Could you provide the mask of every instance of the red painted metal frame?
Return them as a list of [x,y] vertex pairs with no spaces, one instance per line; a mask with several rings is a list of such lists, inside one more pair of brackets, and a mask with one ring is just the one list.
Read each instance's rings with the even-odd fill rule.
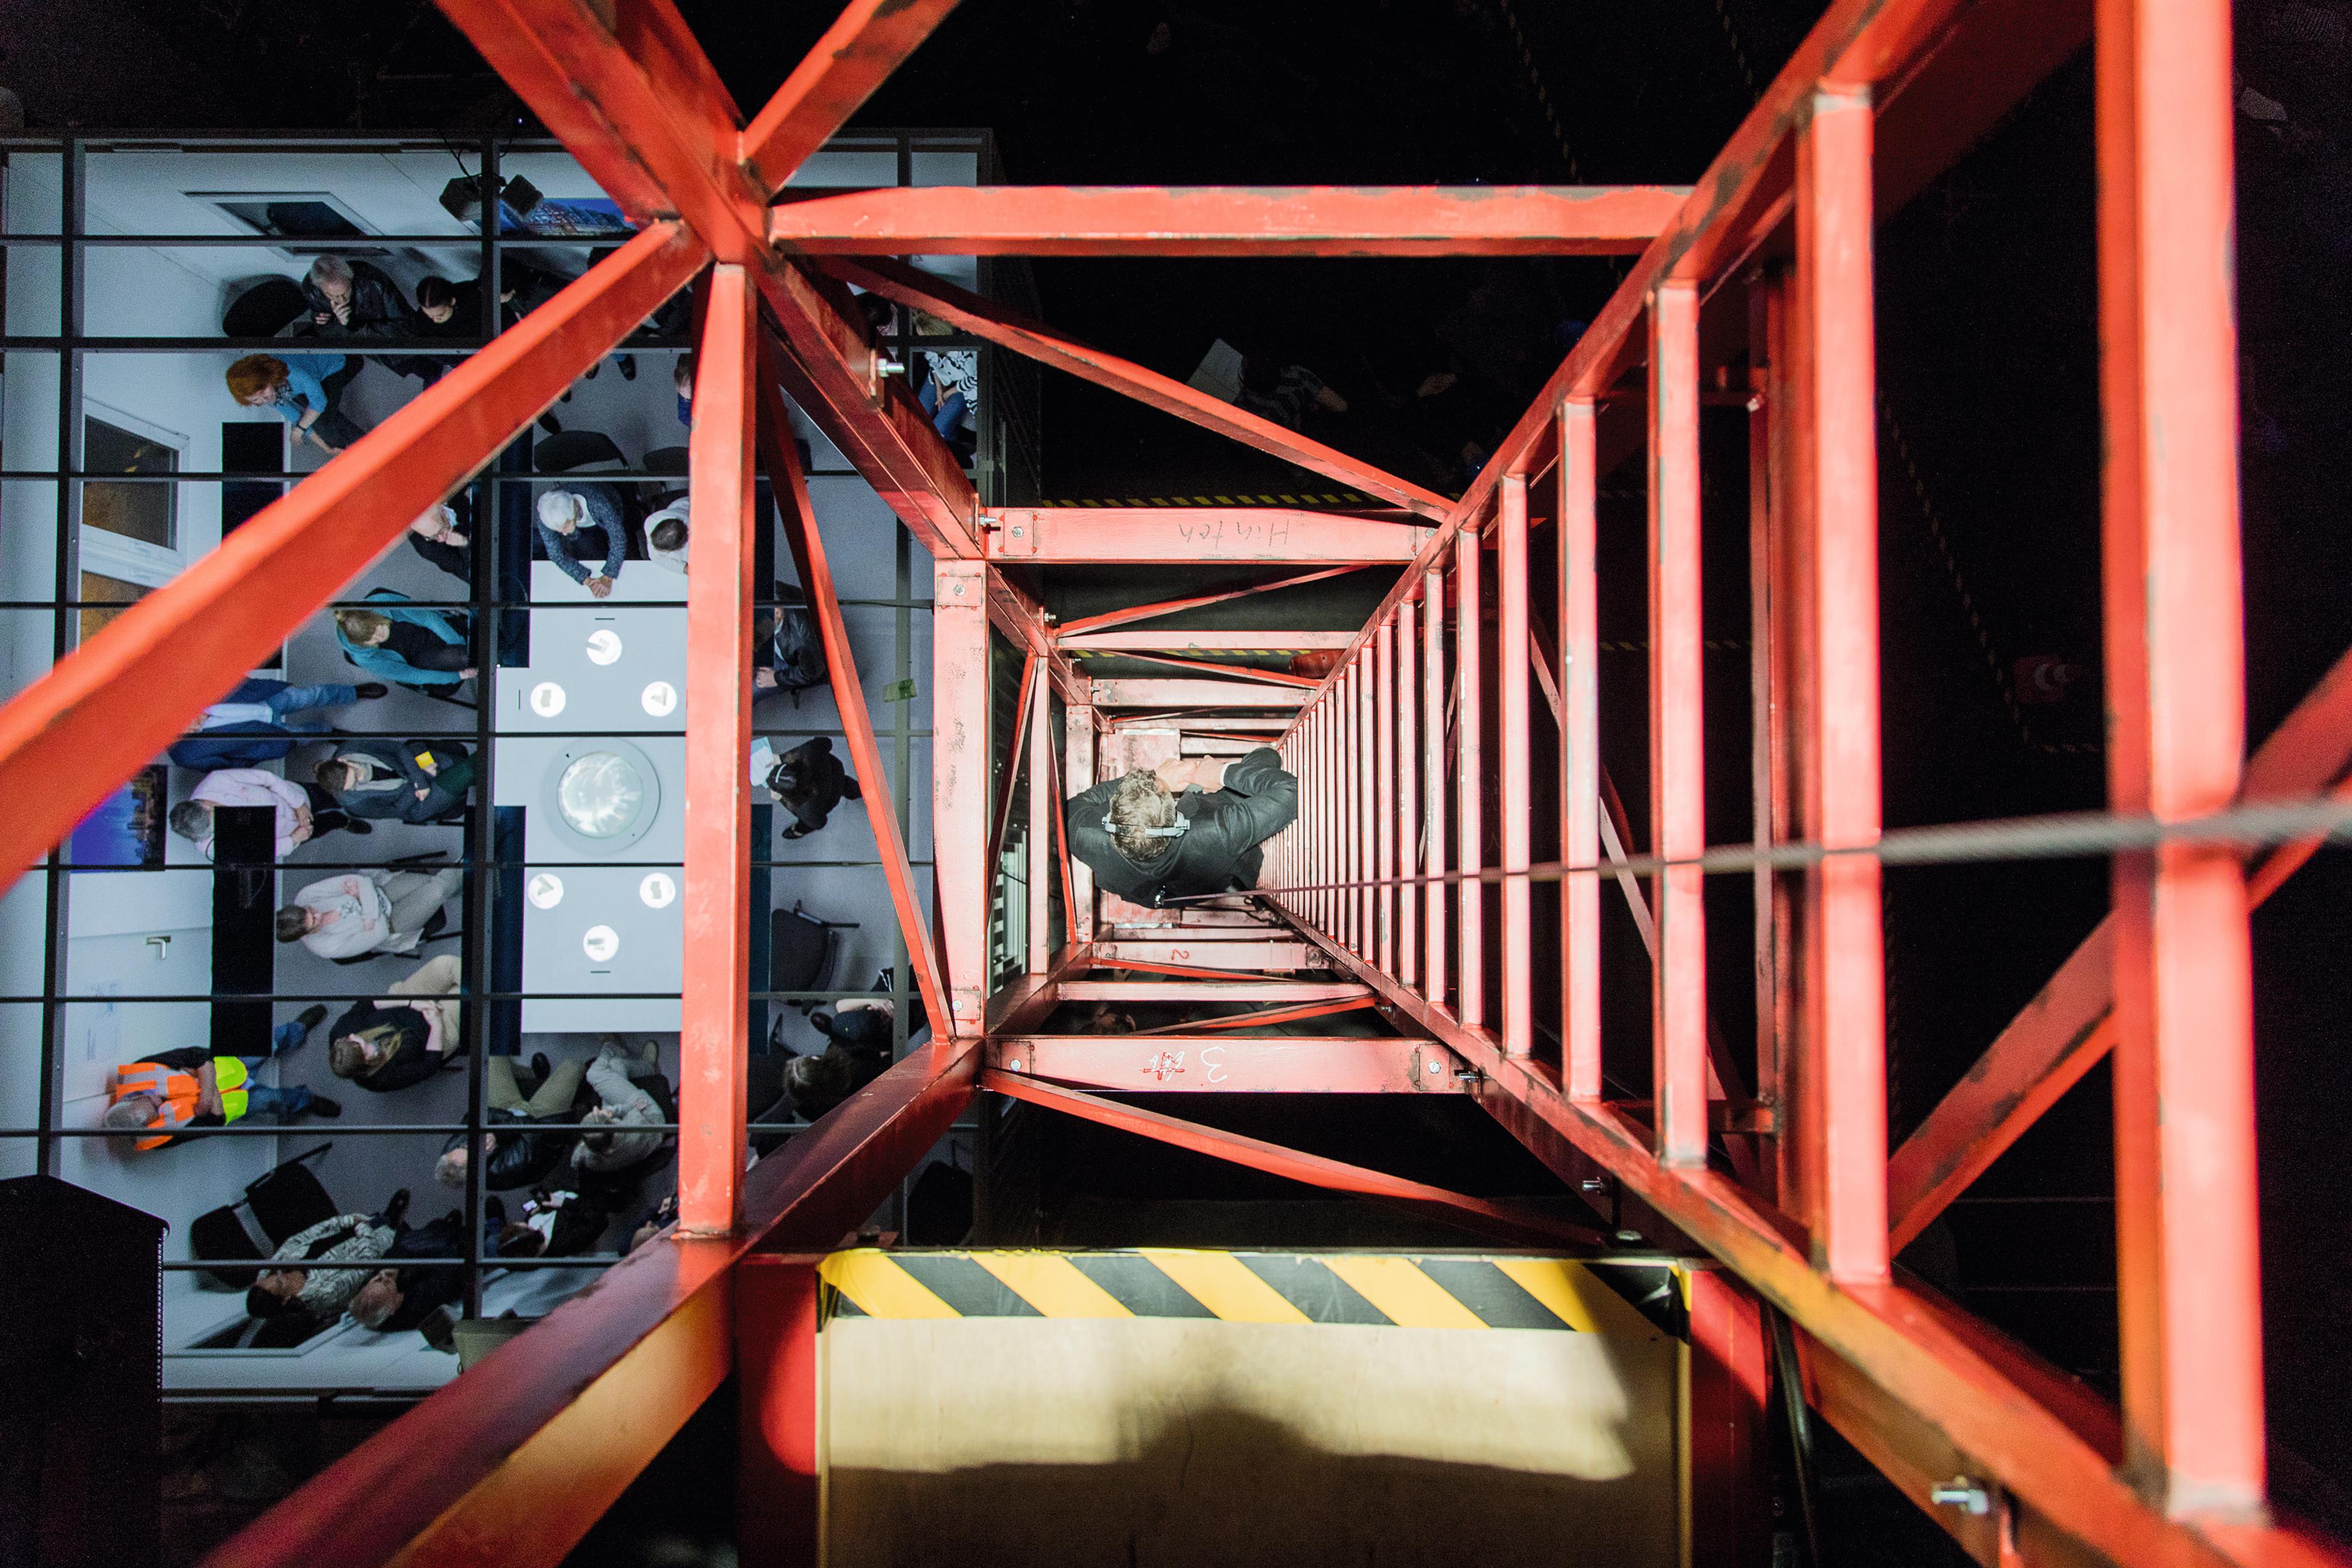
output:
[[1307,694],[1298,689],[1257,682],[1222,680],[1132,679],[1094,679],[1090,684],[1093,705],[1098,708],[1238,708],[1296,709],[1302,705]]
[[[1515,979],[1506,978],[1504,1041],[1483,1028],[1483,892],[1466,884],[1458,909],[1457,1006],[1445,1007],[1442,889],[1431,884],[1423,988],[1381,963],[1384,925],[1368,894],[1276,901],[1334,966],[1478,1073],[1488,1110],[1563,1173],[1606,1170],[1630,1212],[1648,1213],[1706,1247],[1801,1326],[1813,1398],[1918,1496],[1919,1456],[1948,1457],[1995,1487],[2018,1551],[2126,1562],[2291,1563],[2331,1559],[2261,1522],[2263,1445],[2245,874],[2233,853],[2183,847],[2117,858],[2114,971],[2126,1468],[2115,1468],[2116,1424],[2056,1375],[1929,1294],[1888,1277],[1876,871],[1815,875],[1788,901],[1799,995],[1791,1053],[1779,1062],[1782,1186],[1796,1218],[1704,1164],[1704,1009],[1660,1010],[1658,1127],[1580,1093],[1582,1054],[1571,1047],[1566,1074],[1507,1047]],[[1486,469],[1278,739],[1339,804],[1319,836],[1294,835],[1275,855],[1337,878],[1380,868],[1379,830],[1404,811],[1379,764],[1379,644],[1412,632],[1400,606],[1414,595],[1423,635],[1423,857],[1443,865],[1450,793],[1462,863],[1484,858],[1484,682],[1490,667],[1525,692],[1522,647],[1483,647],[1480,533],[1556,451],[1564,546],[1589,508],[1592,405],[1650,363],[1657,833],[1663,848],[1690,817],[1697,765],[1697,302],[1793,220],[1798,254],[1782,384],[1790,503],[1778,539],[1769,496],[1750,558],[1771,567],[1772,642],[1760,684],[1776,697],[1760,775],[1832,841],[1874,833],[1878,814],[1868,231],[2080,40],[2083,6],[2069,0],[1835,0]],[[884,374],[843,290],[769,244],[767,197],[946,10],[935,0],[861,0],[750,132],[667,0],[443,0],[443,7],[632,216],[656,225],[0,712],[0,781],[32,805],[0,844],[21,866],[282,635],[321,591],[355,569],[669,293],[707,252],[732,272],[713,287],[722,331],[746,321],[756,285],[790,348],[776,367],[803,406],[942,559],[936,574],[940,713],[937,789],[986,767],[987,627],[992,612],[1046,653],[1047,633],[983,551],[968,483],[904,390]],[[984,1016],[984,793],[937,813],[955,1024],[744,1181],[737,1235],[646,1248],[226,1546],[214,1562],[551,1562],[723,1376],[734,1354],[731,1269],[753,1235],[783,1250],[822,1247],[866,1215],[970,1099]],[[2242,640],[2238,608],[2228,13],[2222,0],[2097,0],[2110,796],[2117,810],[2193,816],[2240,790]],[[744,374],[705,367],[695,488],[740,514]],[[784,1498],[805,1497],[806,1359],[761,1384]],[[1688,1002],[1705,955],[1669,874],[1658,903],[1661,996]],[[1558,683],[1566,755],[1588,723],[1575,684],[1584,626],[1565,557]],[[1144,1131],[1151,1114],[992,1073],[989,1085]],[[1454,578],[1454,774],[1446,774],[1445,575]],[[1024,987],[1001,1021],[1048,1002],[1076,949]],[[1208,1027],[1368,1005],[1373,997],[1214,1021]],[[1155,689],[1175,707],[1212,682],[1093,683]],[[1204,1148],[1231,1135],[1161,1124],[1153,1133]],[[740,677],[711,671],[706,695],[740,701]],[[1313,1160],[1292,1151],[1247,1151],[1288,1173]],[[2290,846],[2267,862],[2264,889],[2298,861]]]
[[782,521],[782,532],[825,648],[832,689],[856,776],[876,784],[861,795],[914,974],[929,1016],[947,1017],[949,999],[931,937],[930,923],[915,884],[905,837],[885,782],[887,775],[829,564],[829,556],[775,386],[778,358],[771,345],[762,342],[757,384],[762,405],[763,456]]
[[1525,476],[1507,476],[1501,489],[1496,534],[1496,690],[1500,751],[1497,816],[1499,866],[1506,877],[1500,887],[1500,1041],[1507,1055],[1531,1055],[1534,1045],[1532,889],[1525,874],[1529,862],[1532,808],[1528,661],[1520,652],[1530,646],[1528,574],[1528,484]]
[[[1698,299],[1695,285],[1672,280],[1656,289],[1650,300],[1649,664],[1651,818],[1654,853],[1678,860],[1695,855],[1706,846],[1699,411]],[[1693,867],[1665,870],[1654,879],[1657,946],[1654,960],[1653,1065],[1658,1156],[1666,1164],[1704,1164],[1706,1152],[1706,957],[1703,877]],[[1507,661],[1516,671],[1525,668],[1516,650],[1507,650]]]
[[987,557],[992,561],[1045,564],[1116,564],[1336,563],[1356,565],[1410,563],[1432,531],[1425,527],[1294,507],[1059,508],[1007,510],[982,514],[988,531]]
[[735,1533],[739,1561],[754,1568],[812,1568],[822,1560],[823,1442],[819,1331],[822,1322],[821,1255],[752,1255],[734,1268],[734,1357],[738,1387],[740,1446],[737,1478]]
[[990,647],[985,565],[976,561],[936,562],[933,570],[933,780],[934,906],[940,926],[955,1033],[979,1032],[987,999],[989,911],[996,871],[990,857],[989,803],[994,785],[991,730]]
[[0,710],[0,783],[16,804],[0,821],[0,879],[11,880],[59,840],[124,779],[156,756],[202,711],[285,642],[335,587],[357,575],[421,513],[478,469],[627,332],[686,283],[707,259],[701,247],[674,226],[659,225],[640,235],[259,513],[175,579],[148,595]]
[[994,1035],[987,1041],[986,1067],[1068,1085],[1113,1092],[1363,1093],[1458,1093],[1466,1088],[1453,1053],[1434,1042],[1420,1038],[1248,1035],[1234,1031],[1199,1040],[1165,1037]]
[[931,186],[815,196],[777,207],[769,232],[782,248],[815,255],[892,258],[910,255],[1365,257],[1632,254],[1642,250],[1680,209],[1689,192],[1683,187],[1107,187]]
[[362,1568],[427,1563],[469,1568],[537,1568],[556,1563],[727,1376],[732,1357],[736,1265],[757,1247],[793,1253],[825,1248],[866,1219],[969,1103],[977,1068],[977,1042],[946,1041],[919,1048],[744,1177],[745,1226],[730,1237],[692,1238],[672,1232],[605,1271],[594,1289],[569,1300],[318,1476],[203,1560],[206,1568]]
[[[1598,865],[1601,824],[1598,679],[1599,625],[1595,560],[1597,535],[1594,405],[1588,400],[1570,400],[1560,407],[1558,463],[1559,679],[1562,706],[1560,747],[1561,858],[1570,865]],[[1576,1100],[1597,1100],[1601,1096],[1600,884],[1598,874],[1571,876],[1561,884],[1563,1079],[1567,1093]]]
[[1286,653],[1344,649],[1353,640],[1354,632],[1308,631],[1195,630],[1070,632],[1066,628],[1055,635],[1055,645],[1068,650],[1109,652],[1158,651],[1175,653]]
[[[2238,793],[2244,739],[2233,293],[2233,121],[2230,9],[2217,0],[2100,0],[2095,11],[2108,792],[2113,809],[2173,819],[2224,807]],[[2246,890],[2238,855],[2226,847],[2178,845],[2115,858],[2116,1178],[2126,1469],[2172,1513],[2258,1519],[2263,1507],[2265,1458],[2253,1084],[2252,966]]]
[[1138,1037],[1170,1037],[1304,1021],[1307,1019],[1370,1009],[1377,1005],[1378,998],[1369,994],[1299,1005],[1269,1008],[1244,1014],[1190,1020],[1184,1023],[1136,1031]]
[[1515,1205],[1463,1194],[1073,1090],[992,1069],[982,1072],[982,1088],[1210,1156],[1319,1187],[1403,1205],[1524,1245],[1595,1247],[1604,1241],[1598,1232]]
[[[1798,525],[1811,568],[1806,828],[1820,842],[1841,845],[1873,842],[1880,832],[1878,537],[1871,167],[1874,121],[1866,93],[1816,93],[1798,135],[1794,353]],[[1812,1219],[1815,1249],[1834,1279],[1861,1281],[1887,1275],[1885,986],[1880,867],[1868,857],[1838,857],[1810,874],[1807,1008],[1797,1047],[1806,1056],[1804,1114],[1819,1119],[1821,1167]]]
[[1686,1492],[1683,1511],[1690,1534],[1689,1562],[1696,1567],[1736,1568],[1769,1560],[1770,1515],[1764,1482],[1768,1436],[1765,1426],[1770,1355],[1760,1305],[1728,1270],[1694,1268],[1682,1275],[1687,1327],[1684,1483]]
[[1449,506],[1444,498],[1181,382],[1066,338],[1003,306],[897,261],[830,258],[824,264],[829,273],[911,309],[919,310],[960,330],[1221,434],[1428,519],[1442,518]]
[[754,528],[753,455],[758,411],[752,386],[757,303],[740,266],[715,268],[708,290],[689,451],[689,483],[700,559],[688,581],[683,916],[678,1159],[678,1224],[686,1234],[725,1235],[737,1228],[746,1148],[746,1077],[750,1043],[751,790],[744,762],[751,750]]
[[[1889,1161],[1890,1244],[1900,1250],[2109,1051],[2114,1042],[2113,916],[2107,918],[1987,1049],[1975,1068],[1919,1125]],[[2247,764],[2241,799],[2303,798],[2332,786],[2340,793],[2346,770],[2352,765],[2352,653],[2347,653],[2265,741]],[[2308,845],[2281,845],[2260,861],[2248,886],[2249,904],[2257,907],[2310,857]]]

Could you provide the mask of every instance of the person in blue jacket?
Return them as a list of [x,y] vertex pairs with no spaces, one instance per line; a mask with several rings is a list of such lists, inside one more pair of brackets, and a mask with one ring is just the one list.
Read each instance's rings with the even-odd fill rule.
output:
[[333,612],[337,639],[352,660],[370,674],[412,687],[453,686],[476,675],[468,634],[462,618],[448,612],[409,605],[403,595],[381,587],[367,595],[368,608],[345,607]]

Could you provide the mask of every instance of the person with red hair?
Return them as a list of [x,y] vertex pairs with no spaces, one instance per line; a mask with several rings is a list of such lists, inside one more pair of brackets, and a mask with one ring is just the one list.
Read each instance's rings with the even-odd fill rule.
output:
[[331,457],[365,434],[360,426],[335,405],[343,389],[357,374],[362,362],[356,356],[338,356],[338,368],[321,378],[307,362],[317,356],[297,355],[285,358],[257,353],[239,358],[228,367],[225,376],[232,397],[241,405],[269,409],[289,425],[298,441],[306,439]]

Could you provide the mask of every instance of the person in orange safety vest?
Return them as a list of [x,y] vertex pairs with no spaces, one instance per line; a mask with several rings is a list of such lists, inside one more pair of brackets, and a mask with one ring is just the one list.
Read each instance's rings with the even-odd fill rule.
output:
[[228,1126],[254,1113],[273,1115],[282,1121],[305,1114],[328,1117],[340,1115],[340,1105],[300,1086],[281,1087],[256,1081],[253,1074],[266,1059],[296,1049],[325,1016],[326,1008],[315,1005],[296,1019],[276,1026],[266,1057],[216,1055],[207,1047],[193,1047],[163,1051],[114,1068],[103,1125],[113,1131],[149,1133],[132,1145],[141,1152],[160,1148],[206,1129]]

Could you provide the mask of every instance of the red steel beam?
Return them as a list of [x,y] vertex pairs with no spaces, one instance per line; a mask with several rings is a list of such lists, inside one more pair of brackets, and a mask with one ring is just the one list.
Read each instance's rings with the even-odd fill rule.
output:
[[[1395,632],[1396,667],[1394,699],[1396,805],[1394,828],[1398,874],[1408,878],[1414,874],[1420,816],[1418,780],[1420,764],[1417,707],[1420,696],[1415,673],[1418,656],[1417,602],[1409,597],[1397,605]],[[1408,885],[1396,889],[1397,928],[1397,974],[1409,986],[1414,981],[1420,960],[1417,889]]]
[[2023,1352],[1994,1349],[1988,1335],[1896,1284],[1836,1281],[1817,1268],[1790,1222],[1732,1180],[1704,1167],[1662,1165],[1649,1146],[1649,1132],[1608,1105],[1571,1103],[1547,1064],[1506,1057],[1484,1032],[1472,1030],[1309,926],[1297,926],[1343,969],[1373,986],[1399,1016],[1421,1026],[1482,1075],[1480,1103],[1537,1154],[1581,1176],[1596,1165],[1618,1180],[1628,1209],[1642,1205],[1737,1271],[1757,1291],[1879,1387],[1967,1462],[1957,1472],[1996,1482],[2032,1509],[2054,1537],[2115,1563],[2160,1563],[2201,1568],[2316,1568],[2347,1560],[2289,1531],[2212,1521],[2172,1520],[2142,1499],[2101,1450],[2042,1397],[2043,1378],[2024,1378],[2015,1368]]
[[1123,655],[1139,661],[1277,685],[1309,689],[1319,683],[1318,679],[1293,675],[1287,672],[1234,663],[1192,659],[1162,654],[1136,651]]
[[1202,1005],[1252,1002],[1315,1002],[1360,998],[1368,993],[1357,983],[1259,979],[1244,981],[1224,980],[1202,983],[1136,981],[1074,980],[1065,982],[1060,991],[1064,1001],[1097,1001]]
[[[1466,530],[1457,535],[1454,551],[1455,620],[1455,676],[1461,699],[1456,719],[1455,813],[1458,829],[1457,870],[1471,879],[1483,868],[1483,794],[1486,774],[1482,754],[1481,549],[1478,535]],[[1484,882],[1466,879],[1456,886],[1458,974],[1456,1016],[1464,1026],[1476,1030],[1485,1023]]]
[[1050,734],[1051,689],[1042,682],[1035,686],[1028,718],[1029,825],[1025,872],[1027,900],[1028,972],[1044,973],[1050,962],[1050,900],[1056,872],[1054,822],[1060,805]]
[[1055,636],[1055,645],[1070,651],[1214,653],[1288,653],[1343,649],[1354,639],[1353,631],[1255,631],[1246,629],[1070,632],[1065,629]]
[[856,110],[894,70],[910,57],[953,8],[957,0],[853,0],[740,135],[736,155],[751,180],[762,191],[776,192]]
[[674,225],[660,223],[639,236],[399,410],[163,587],[156,589],[0,710],[0,784],[16,804],[0,822],[0,886],[43,856],[114,788],[161,752],[213,701],[281,646],[338,585],[358,575],[419,514],[462,482],[696,272],[706,253]]
[[[1598,693],[1597,506],[1593,402],[1578,398],[1562,405],[1559,431],[1558,615],[1561,663],[1561,858],[1571,866],[1598,865],[1601,820]],[[1571,1099],[1597,1101],[1602,1093],[1601,1040],[1601,889],[1598,875],[1578,875],[1562,882],[1562,1045],[1565,1087]]]
[[1447,853],[1445,846],[1447,785],[1445,744],[1444,626],[1446,604],[1443,572],[1433,565],[1423,573],[1420,594],[1423,609],[1423,819],[1422,832],[1425,887],[1423,919],[1426,950],[1421,990],[1433,1004],[1443,1005],[1446,988],[1447,942],[1445,914]]
[[989,992],[987,933],[995,872],[990,861],[989,802],[994,787],[994,761],[991,732],[991,653],[984,563],[957,560],[934,564],[932,646],[934,905],[941,931],[956,1034],[978,1032]]
[[[1874,111],[1867,94],[1821,92],[1812,99],[1798,142],[1796,409],[1792,435],[1801,475],[1798,524],[1810,566],[1809,723],[1809,828],[1819,841],[1837,847],[1874,843],[1881,833],[1878,540],[1872,195]],[[1870,856],[1831,858],[1809,874],[1811,942],[1801,1045],[1810,1092],[1799,1137],[1820,1142],[1821,1155],[1815,1242],[1833,1277],[1853,1280],[1885,1279],[1887,1270],[1885,985],[1881,866]]]
[[1234,1033],[1202,1041],[1160,1037],[996,1036],[988,1041],[986,1065],[991,1068],[1110,1092],[1380,1093],[1461,1092],[1466,1081],[1456,1077],[1453,1054],[1433,1041],[1401,1037],[1259,1036]]
[[688,1234],[724,1235],[737,1228],[745,1159],[751,882],[751,789],[743,760],[751,751],[751,605],[755,533],[753,466],[758,405],[753,387],[757,304],[742,267],[721,264],[709,279],[698,364],[689,456],[690,495],[704,558],[688,581],[683,897],[684,963],[681,997],[677,1216]]
[[1094,706],[1106,709],[1132,707],[1295,709],[1302,705],[1307,694],[1296,688],[1235,680],[1139,679],[1095,679],[1089,684]]
[[1264,973],[1320,966],[1320,952],[1297,941],[1255,941],[1129,940],[1094,942],[1091,960],[1101,967],[1119,967],[1148,963],[1190,964],[1226,971]]
[[1274,507],[1217,508],[1083,508],[1013,509],[984,514],[989,560],[1043,564],[1217,564],[1248,563],[1370,564],[1410,562],[1431,530],[1330,512]]
[[775,386],[778,356],[763,339],[758,384],[762,405],[763,455],[783,525],[783,535],[824,642],[836,708],[856,777],[875,783],[861,792],[895,910],[929,1017],[949,1017],[949,999],[931,938],[930,914],[917,889],[904,836],[888,791],[881,756],[830,568],[828,554]]
[[921,255],[1271,257],[1408,257],[1634,254],[1676,215],[1688,194],[1687,186],[1030,187],[999,185],[877,190],[813,197],[775,208],[769,231],[780,247],[812,255],[886,258]]
[[1162,1142],[1308,1184],[1403,1205],[1493,1234],[1539,1246],[1595,1247],[1605,1241],[1597,1232],[1520,1206],[1473,1197],[1251,1138],[991,1069],[982,1075],[982,1088]]
[[756,1246],[798,1252],[827,1247],[867,1218],[970,1102],[977,1065],[977,1041],[934,1041],[918,1048],[744,1177],[745,1225],[732,1237],[698,1238],[670,1232],[603,1272],[593,1289],[572,1298],[331,1466],[205,1558],[204,1568],[377,1568],[426,1563],[463,1568],[552,1568],[726,1378],[732,1362],[734,1265]]
[[1213,1018],[1191,1020],[1180,1024],[1136,1031],[1136,1037],[1169,1037],[1294,1022],[1372,1008],[1377,1005],[1376,998],[1368,994],[1345,999],[1294,1006],[1263,1009],[1245,1014]]
[[[1063,624],[1057,635],[1064,639],[1108,628],[1278,589],[1297,586],[1361,570],[1356,565],[1286,575],[1230,590],[1171,601],[1162,601],[1082,617]],[[1153,635],[1189,635],[1171,632]]]
[[1109,389],[1426,518],[1443,518],[1448,504],[1443,497],[1169,376],[1075,342],[986,299],[899,262],[879,258],[857,262],[835,257],[824,264],[829,273],[911,309],[921,310],[965,332]]
[[[2244,730],[2233,292],[2233,121],[2230,8],[2225,0],[2100,0],[2095,14],[2108,796],[2114,811],[2176,819],[2224,808],[2238,793]],[[2249,910],[2240,857],[2229,847],[2177,844],[2115,858],[2116,1184],[2126,1470],[2173,1513],[2255,1520],[2264,1508],[2265,1462]]]
[[[593,0],[436,0],[442,10],[599,184],[638,221],[676,214],[719,259],[750,266],[793,353],[791,394],[935,555],[976,556],[976,494],[909,390],[886,376],[845,290],[827,292],[777,253],[766,237],[767,194],[739,158],[741,138],[737,110],[670,0],[634,0],[623,6]],[[865,18],[880,37],[896,37],[909,7],[885,5]],[[910,7],[919,18],[937,10],[926,3]]]
[[1534,1050],[1533,954],[1531,949],[1532,889],[1525,874],[1531,856],[1532,806],[1528,660],[1528,479],[1514,474],[1504,480],[1497,521],[1496,671],[1500,761],[1498,781],[1498,845],[1504,880],[1500,886],[1501,1041],[1506,1053],[1523,1056]]
[[[1668,282],[1651,300],[1649,612],[1651,824],[1654,853],[1675,860],[1695,856],[1706,847],[1702,593],[1697,289],[1688,283]],[[1667,1164],[1704,1164],[1706,1152],[1707,1024],[1704,879],[1696,867],[1670,867],[1656,877],[1653,901],[1658,941],[1654,964],[1653,1064],[1659,1157]],[[1524,669],[1524,655],[1511,649],[1506,662]]]
[[1369,885],[1377,871],[1377,828],[1380,813],[1376,787],[1376,706],[1374,658],[1377,640],[1360,649],[1352,690],[1356,728],[1349,773],[1354,811],[1352,824],[1356,837],[1356,877],[1365,883],[1356,893],[1359,927],[1359,951],[1369,957],[1376,955],[1381,936],[1379,921],[1379,889]]
[[813,1255],[751,1255],[733,1270],[735,1372],[739,1393],[735,1538],[740,1562],[751,1568],[812,1568],[821,1561],[824,1432],[819,1386],[821,1373],[822,1283],[816,1271],[823,1257]]

